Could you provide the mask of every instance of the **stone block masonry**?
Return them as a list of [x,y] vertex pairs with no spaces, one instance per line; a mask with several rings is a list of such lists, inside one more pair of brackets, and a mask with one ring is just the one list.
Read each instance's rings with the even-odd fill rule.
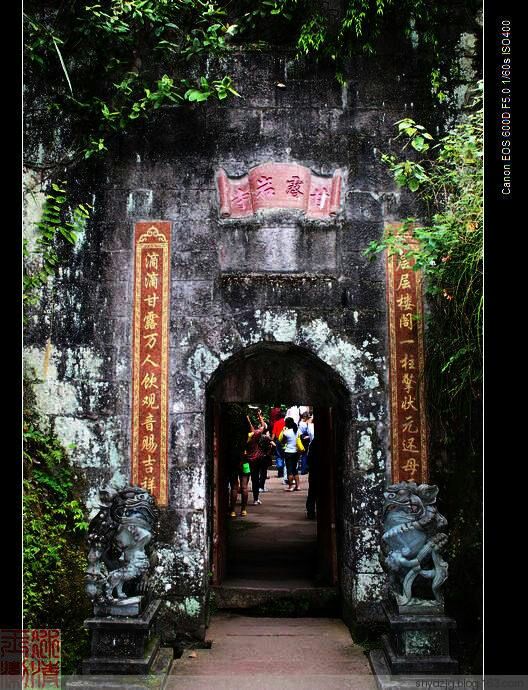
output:
[[[346,393],[346,405],[337,413],[347,420],[338,490],[338,526],[339,584],[346,609],[368,618],[382,599],[385,581],[378,564],[375,545],[379,536],[383,485],[390,474],[387,321],[383,262],[366,263],[361,253],[370,241],[380,237],[385,223],[409,212],[409,199],[394,186],[378,155],[391,149],[394,121],[407,115],[420,119],[429,101],[427,75],[410,74],[403,55],[383,55],[374,59],[356,58],[347,87],[340,88],[330,71],[295,72],[290,51],[239,52],[229,53],[224,62],[242,96],[224,104],[160,109],[147,124],[138,125],[85,179],[96,209],[79,251],[71,250],[55,283],[53,296],[31,322],[26,334],[28,368],[35,374],[38,408],[65,444],[75,444],[70,457],[90,478],[86,502],[93,514],[100,482],[123,484],[130,479],[133,270],[133,232],[136,221],[171,221],[170,321],[169,325],[168,506],[162,510],[161,546],[155,576],[156,592],[162,599],[164,635],[168,640],[182,634],[203,637],[208,602],[211,549],[211,461],[207,454],[206,386],[220,366],[245,348],[271,340],[298,346],[331,367]],[[336,215],[311,219],[294,209],[259,209],[249,218],[222,218],[215,176],[220,168],[232,179],[266,163],[297,165],[322,178],[342,170],[341,201]],[[43,366],[47,338],[52,341],[46,373]]]

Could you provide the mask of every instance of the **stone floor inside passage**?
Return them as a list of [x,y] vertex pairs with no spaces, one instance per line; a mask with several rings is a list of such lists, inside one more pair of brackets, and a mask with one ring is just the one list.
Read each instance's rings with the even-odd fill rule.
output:
[[[322,617],[268,617],[248,616],[241,610],[219,610],[212,615],[206,638],[211,648],[186,650],[180,659],[175,660],[166,688],[184,690],[225,690],[235,687],[239,690],[274,690],[294,688],[298,690],[367,690],[377,688],[367,659],[362,648],[354,643],[346,626],[340,618]],[[313,576],[316,553],[316,521],[306,519],[305,504],[308,488],[308,476],[301,476],[301,491],[288,493],[273,469],[265,486],[270,490],[260,495],[261,505],[254,505],[250,486],[247,517],[240,517],[240,502],[236,508],[237,518],[229,518],[228,563],[228,576],[223,585],[247,598],[264,596],[264,590],[276,592],[314,587]]]

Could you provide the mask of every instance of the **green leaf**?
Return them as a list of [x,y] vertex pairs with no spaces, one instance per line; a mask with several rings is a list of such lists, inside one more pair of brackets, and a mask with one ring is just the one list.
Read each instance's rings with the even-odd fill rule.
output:
[[412,141],[411,142],[411,146],[416,150],[420,152],[420,151],[424,150],[424,147],[428,147],[427,146],[423,137],[424,136],[417,135],[419,136],[414,137]]

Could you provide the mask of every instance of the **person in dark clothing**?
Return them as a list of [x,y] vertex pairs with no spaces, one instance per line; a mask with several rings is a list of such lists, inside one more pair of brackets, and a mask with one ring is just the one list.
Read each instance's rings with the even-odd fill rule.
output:
[[227,478],[229,485],[229,513],[232,518],[236,518],[236,506],[239,493],[241,497],[241,517],[247,516],[248,491],[250,472],[246,457],[247,433],[240,419],[239,405],[227,408],[224,419],[226,434],[226,439],[230,439],[226,449]]
[[230,456],[229,474],[230,496],[230,504],[229,511],[231,517],[236,517],[235,511],[238,493],[240,488],[241,498],[241,517],[247,516],[248,490],[248,486],[250,474],[246,471],[247,467],[245,455],[240,455],[235,452]]
[[[255,428],[252,424],[249,416],[247,419],[251,430],[248,437],[246,452],[246,457],[250,467],[253,498],[253,505],[261,505],[261,500],[259,499],[260,487],[260,477],[263,464],[269,460],[266,452],[263,448],[263,438],[267,429],[267,425],[259,409],[257,415],[259,419],[259,426]],[[266,465],[266,473],[267,471],[267,463]]]
[[307,464],[309,475],[309,486],[306,504],[306,515],[308,519],[316,519],[316,512],[317,496],[319,491],[320,473],[320,462],[318,450],[318,440],[316,436],[311,442],[308,449],[307,458]]
[[264,455],[259,461],[260,470],[259,471],[259,493],[266,492],[265,484],[267,477],[268,469],[272,464],[272,458],[275,446],[275,444],[271,439],[269,431],[269,424],[260,436],[259,443],[260,447],[264,454]]

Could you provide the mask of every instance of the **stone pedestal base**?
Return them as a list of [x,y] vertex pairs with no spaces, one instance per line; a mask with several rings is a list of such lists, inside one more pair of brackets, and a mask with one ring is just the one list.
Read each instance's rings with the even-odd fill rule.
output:
[[170,672],[173,660],[173,649],[160,647],[157,651],[148,674],[133,675],[97,674],[69,677],[65,686],[66,690],[161,690],[165,688],[168,676]]
[[113,616],[122,617],[137,616],[140,614],[142,607],[142,596],[138,596],[134,597],[130,597],[124,600],[118,601],[114,604],[102,605],[94,605],[94,613],[96,617],[102,617]]
[[435,674],[441,675],[458,673],[458,662],[450,656],[450,632],[455,631],[456,625],[454,620],[444,615],[442,608],[435,603],[428,607],[422,607],[411,612],[407,608],[384,604],[383,606],[386,619],[390,627],[389,634],[382,637],[382,650],[371,651],[370,658],[372,667],[377,676],[381,673],[389,676],[414,675],[425,676]]
[[155,633],[154,622],[162,600],[153,600],[142,615],[136,617],[116,616],[96,617],[86,620],[84,626],[91,631],[91,656],[82,662],[82,674],[100,674],[139,675],[148,674],[157,656],[160,645],[159,637]]

